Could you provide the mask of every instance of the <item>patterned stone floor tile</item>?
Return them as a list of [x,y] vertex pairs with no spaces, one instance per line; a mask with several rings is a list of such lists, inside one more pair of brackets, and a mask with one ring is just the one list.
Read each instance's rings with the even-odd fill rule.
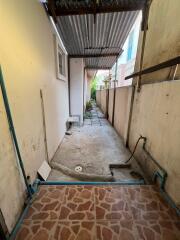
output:
[[96,226],[97,236],[97,240],[138,240],[138,236],[136,227],[132,220],[122,220],[120,221],[97,221]]
[[179,227],[180,222],[168,221],[147,221],[141,220],[135,222],[138,232],[139,236],[139,240],[179,240],[180,238],[180,225]]
[[57,220],[59,216],[59,212],[61,204],[64,199],[65,191],[66,187],[64,186],[41,186],[29,210],[27,215],[26,215],[25,219],[40,220]]
[[71,220],[69,221],[78,220],[91,220],[95,219],[94,202],[94,188],[90,186],[71,186],[66,189],[65,196],[64,200],[61,206],[60,211],[59,220]]
[[67,221],[69,222],[64,221],[66,222],[59,222],[56,227],[56,230],[54,234],[54,240],[96,240],[95,223],[92,221]]
[[41,186],[29,210],[17,235],[15,240],[180,240],[180,219],[171,208],[164,200],[157,189],[152,186]]
[[16,236],[15,240],[54,240],[54,234],[56,229],[56,225],[57,225],[56,221],[42,221],[38,220],[34,221],[30,220],[25,220],[22,225]]
[[137,187],[130,187],[128,188],[129,202],[133,217],[134,220],[145,220],[149,221],[158,220],[178,220],[178,217],[175,212],[164,200],[160,194],[160,193],[150,186],[141,186]]
[[125,219],[129,220],[132,219],[132,215],[130,210],[124,189],[126,188],[122,187],[98,187],[96,188],[95,189],[95,199],[96,215],[96,219],[99,220],[116,220]]

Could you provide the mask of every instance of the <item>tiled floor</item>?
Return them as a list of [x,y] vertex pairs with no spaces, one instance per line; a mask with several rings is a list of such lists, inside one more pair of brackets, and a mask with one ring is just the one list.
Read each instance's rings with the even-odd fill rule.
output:
[[39,191],[16,237],[16,240],[142,240],[176,240],[180,239],[180,220],[175,213],[163,200],[154,187],[150,186],[41,186]]

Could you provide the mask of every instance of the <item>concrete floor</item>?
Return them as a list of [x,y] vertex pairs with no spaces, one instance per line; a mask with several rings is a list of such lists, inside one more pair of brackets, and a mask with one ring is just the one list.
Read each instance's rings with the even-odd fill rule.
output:
[[[118,135],[114,129],[104,117],[98,108],[95,105],[91,113],[91,119],[84,119],[84,125],[81,127],[73,126],[71,129],[72,135],[65,135],[65,136],[52,161],[51,166],[57,170],[52,170],[48,180],[61,181],[75,181],[75,179],[86,180],[93,180],[112,181],[112,176],[111,171],[109,168],[109,163],[123,163],[129,158],[130,154],[129,150],[125,148],[122,139]],[[115,180],[124,179],[133,179],[130,173],[131,169],[115,169],[113,170]],[[132,168],[137,171],[143,175],[143,174],[135,160],[132,160]],[[77,173],[74,169],[78,166],[82,166],[82,173]]]

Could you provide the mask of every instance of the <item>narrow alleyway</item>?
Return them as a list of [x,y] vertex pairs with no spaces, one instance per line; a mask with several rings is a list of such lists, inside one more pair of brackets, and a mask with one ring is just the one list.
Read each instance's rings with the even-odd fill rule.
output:
[[66,135],[63,140],[62,143],[55,154],[51,166],[56,169],[51,172],[48,180],[74,181],[74,178],[82,180],[90,180],[94,181],[98,180],[105,181],[116,181],[126,179],[134,179],[131,174],[132,170],[137,172],[143,175],[143,174],[137,163],[134,158],[131,162],[132,164],[131,168],[115,169],[111,170],[109,166],[111,164],[119,164],[123,163],[128,159],[131,154],[128,149],[124,146],[123,142],[114,129],[104,117],[104,116],[98,107],[94,103],[93,109],[85,115],[84,125],[82,127],[76,126],[72,126],[71,131],[72,135]]
[[30,239],[37,240],[178,240],[180,236],[180,232],[178,218],[174,212],[162,199],[158,191],[153,186],[76,186],[57,186],[41,186],[29,211],[25,218],[17,235],[16,240],[26,240]]
[[21,0],[7,1],[0,1],[0,24],[1,28],[0,49],[0,210],[0,240],[180,240],[180,93],[180,49],[179,44],[180,0],[95,0]]

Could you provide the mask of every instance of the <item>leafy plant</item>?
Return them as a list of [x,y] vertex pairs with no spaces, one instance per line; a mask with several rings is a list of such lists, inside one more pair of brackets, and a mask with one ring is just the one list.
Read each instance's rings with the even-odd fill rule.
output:
[[88,111],[92,110],[92,105],[91,101],[87,101],[89,102],[86,102],[86,111]]

